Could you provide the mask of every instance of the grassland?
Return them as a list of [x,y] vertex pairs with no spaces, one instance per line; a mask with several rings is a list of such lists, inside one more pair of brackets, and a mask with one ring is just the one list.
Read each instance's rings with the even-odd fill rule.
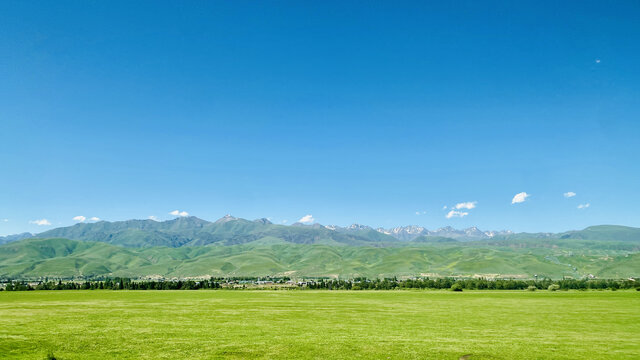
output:
[[358,292],[320,291],[37,291],[31,292],[0,292],[0,358],[43,359],[49,350],[62,359],[90,359],[113,358],[121,359],[312,358],[335,359],[456,359],[465,354],[473,354],[469,359],[638,359],[640,355],[640,293],[635,291],[546,292],[506,291],[495,292],[403,291]]

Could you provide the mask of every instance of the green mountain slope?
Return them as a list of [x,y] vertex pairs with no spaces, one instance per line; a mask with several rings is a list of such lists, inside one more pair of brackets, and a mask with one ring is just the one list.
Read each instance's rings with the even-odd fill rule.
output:
[[0,245],[2,244],[20,240],[33,237],[34,235],[28,232],[24,232],[24,233],[17,234],[5,236],[0,236]]
[[269,237],[289,243],[304,244],[357,245],[372,245],[377,246],[387,243],[398,242],[395,238],[375,231],[351,233],[344,233],[333,231],[319,225],[303,226],[290,226],[276,225],[262,219],[254,221],[239,219],[228,216],[214,222],[210,222],[194,217],[185,217],[163,222],[159,222],[151,220],[133,220],[114,222],[81,223],[73,226],[54,229],[38,234],[38,238],[64,238],[76,240],[102,242],[129,247],[141,247],[164,246],[170,247],[193,246],[202,246],[211,244],[226,245],[244,244]]
[[247,276],[350,277],[419,276],[427,274],[446,276],[547,276],[555,278],[565,276],[582,277],[590,274],[603,277],[640,276],[640,229],[620,226],[605,225],[557,234],[510,234],[482,240],[466,241],[431,235],[418,237],[410,241],[402,241],[364,226],[331,229],[320,225],[275,225],[264,219],[252,221],[226,216],[214,223],[192,217],[186,217],[164,222],[145,220],[87,223],[51,230],[31,238],[0,245],[0,276],[5,277],[144,276],[185,277],[196,276]]
[[[162,246],[171,247],[217,245],[237,245],[260,241],[308,244],[371,246],[379,247],[388,246],[396,246],[407,243],[435,243],[457,241],[490,242],[494,243],[526,240],[544,242],[551,240],[593,241],[623,243],[633,246],[640,243],[640,229],[622,226],[606,225],[589,227],[583,230],[555,234],[549,233],[526,233],[504,234],[489,238],[454,238],[431,235],[420,236],[410,241],[403,241],[365,226],[356,225],[346,228],[334,227],[328,228],[318,224],[308,225],[299,224],[290,226],[276,225],[265,219],[249,220],[226,216],[212,223],[195,217],[180,217],[173,220],[161,222],[150,220],[133,220],[113,222],[81,223],[73,226],[54,229],[38,234],[37,238],[63,238],[86,241],[94,241],[129,247],[145,247]],[[450,229],[452,234],[460,232]]]
[[640,228],[636,228],[616,225],[600,225],[598,226],[592,226],[579,231],[572,231],[561,234],[559,237],[563,239],[576,239],[589,240],[630,242],[640,243]]
[[556,278],[564,276],[582,277],[590,274],[603,277],[624,277],[640,275],[640,257],[637,252],[618,250],[604,250],[593,247],[578,249],[521,245],[517,247],[462,243],[441,243],[411,244],[395,247],[340,246],[282,243],[271,241],[276,238],[265,238],[249,244],[224,246],[210,246],[126,248],[98,242],[87,242],[64,239],[28,239],[0,246],[0,277],[22,278],[92,276],[115,276],[138,277],[153,276],[176,277],[209,276],[249,276],[346,277],[436,276],[476,276],[531,277],[535,275]]

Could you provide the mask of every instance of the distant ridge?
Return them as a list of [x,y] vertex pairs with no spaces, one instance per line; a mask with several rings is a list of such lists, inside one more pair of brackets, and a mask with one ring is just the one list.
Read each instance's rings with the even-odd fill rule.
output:
[[228,214],[213,222],[201,219],[194,216],[180,217],[171,220],[161,221],[150,220],[102,221],[91,223],[79,223],[72,226],[56,228],[37,234],[26,233],[0,237],[0,244],[7,243],[33,237],[42,238],[63,238],[85,241],[94,241],[129,247],[144,247],[163,246],[172,247],[214,245],[232,245],[248,243],[263,239],[271,243],[278,241],[283,243],[367,246],[392,246],[413,241],[428,242],[437,238],[455,240],[459,242],[494,241],[521,239],[562,239],[631,242],[640,241],[640,228],[612,225],[592,226],[584,229],[559,233],[516,233],[507,230],[499,231],[483,231],[475,227],[459,230],[447,226],[432,231],[417,225],[402,226],[388,229],[380,228],[375,229],[367,225],[355,224],[347,226],[295,223],[289,226],[274,224],[266,218],[246,220]]
[[214,222],[210,222],[193,216],[181,217],[171,220],[159,222],[152,220],[132,220],[112,222],[102,221],[94,223],[82,223],[67,227],[57,228],[35,235],[39,238],[63,238],[75,240],[104,242],[110,244],[131,247],[142,247],[161,246],[172,247],[214,245],[234,245],[248,243],[264,239],[278,240],[285,243],[308,244],[350,245],[368,245],[381,246],[381,242],[391,243],[397,241],[394,237],[379,234],[347,233],[330,230],[319,224],[307,224],[298,223],[288,226],[274,224],[266,218],[257,219],[253,221],[226,215]]
[[[489,239],[495,236],[513,234],[513,232],[505,230],[501,231],[482,231],[476,227],[472,227],[461,230],[457,230],[451,227],[445,227],[432,231],[420,226],[413,225],[403,226],[388,229],[380,228],[374,230],[384,234],[392,236],[399,240],[406,241],[410,241],[416,238],[423,236],[445,237],[454,239],[458,239],[462,241],[472,241],[476,240]],[[364,225],[354,224],[343,229],[337,226],[329,226],[329,228],[336,229],[353,230],[372,229]]]
[[593,226],[582,230],[559,233],[522,233],[502,232],[489,234],[474,227],[462,230],[445,227],[432,231],[416,226],[400,227],[382,231],[366,225],[354,224],[345,227],[298,223],[288,226],[274,224],[266,218],[248,220],[227,215],[213,222],[190,216],[160,222],[152,220],[101,221],[58,228],[35,235],[27,233],[1,238],[10,242],[0,246],[0,278],[56,276],[72,277],[95,276],[122,276],[133,277],[156,276],[185,277],[198,276],[300,276],[339,277],[443,276],[522,277],[607,277],[616,278],[640,275],[640,228],[609,225]]
[[0,245],[6,243],[14,241],[18,241],[24,239],[30,238],[34,236],[33,234],[28,232],[24,232],[24,233],[17,234],[0,237]]
[[640,240],[640,228],[635,228],[626,226],[612,225],[599,225],[597,226],[591,226],[579,231],[571,231],[561,234],[559,238],[566,239],[600,240],[620,241],[631,242]]

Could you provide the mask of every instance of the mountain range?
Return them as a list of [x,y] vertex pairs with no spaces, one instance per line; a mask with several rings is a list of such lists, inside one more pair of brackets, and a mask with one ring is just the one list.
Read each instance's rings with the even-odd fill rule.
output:
[[20,240],[34,237],[34,234],[28,232],[24,232],[24,233],[17,234],[5,236],[0,236],[0,245],[6,243],[14,241],[18,241]]
[[447,227],[431,231],[418,226],[412,226],[383,229],[355,224],[346,227],[296,223],[290,226],[273,224],[267,219],[246,220],[228,215],[212,222],[193,217],[183,217],[161,222],[152,220],[102,221],[57,228],[34,235],[27,233],[0,238],[0,266],[0,278],[79,277],[121,276],[136,277],[268,276],[329,277],[452,276],[523,277],[544,276],[555,278],[568,276],[625,277],[640,275],[640,229],[613,225],[592,226],[585,229],[558,233],[523,233],[484,231],[474,228],[459,230]]
[[490,239],[495,237],[513,235],[512,231],[483,231],[475,227],[459,230],[449,227],[444,227],[432,231],[417,225],[403,226],[387,229],[355,224],[345,227],[330,225],[293,223],[291,226],[277,225],[265,218],[258,219],[251,221],[226,215],[216,221],[211,222],[191,216],[161,222],[153,220],[132,220],[111,222],[103,221],[92,223],[79,223],[73,226],[57,228],[37,234],[25,233],[0,237],[0,244],[32,237],[49,238],[53,237],[104,242],[131,247],[164,246],[174,247],[216,244],[221,245],[232,245],[245,243],[268,237],[279,238],[289,242],[305,244],[314,243],[356,245],[373,245],[382,246],[402,241],[411,241],[420,237],[443,237],[463,241],[473,241]]

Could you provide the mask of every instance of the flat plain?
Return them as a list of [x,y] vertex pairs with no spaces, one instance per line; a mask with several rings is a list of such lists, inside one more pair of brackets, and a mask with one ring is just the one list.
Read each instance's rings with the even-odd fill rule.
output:
[[217,290],[177,291],[97,291],[56,291],[0,292],[0,359],[44,359],[50,351],[59,359],[206,359],[229,358],[297,359],[308,358],[337,359],[457,359],[469,353],[469,359],[640,359],[640,291],[577,291],[559,292],[537,291],[466,291],[459,293],[448,291],[250,291]]

